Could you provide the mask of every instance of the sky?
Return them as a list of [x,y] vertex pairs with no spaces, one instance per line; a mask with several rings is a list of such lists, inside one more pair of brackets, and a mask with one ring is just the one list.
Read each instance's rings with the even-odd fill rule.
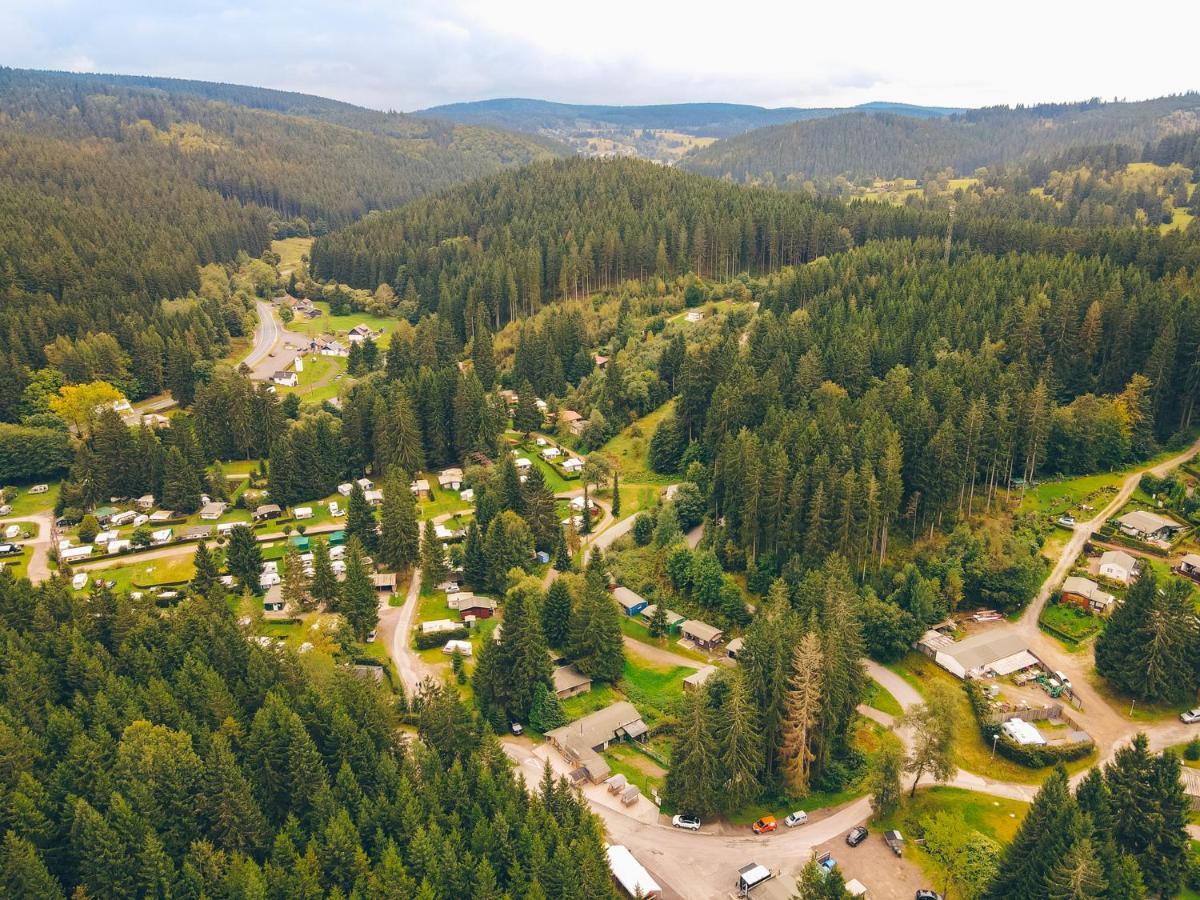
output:
[[[817,2],[810,0],[691,0],[355,0],[232,2],[228,0],[0,0],[0,34],[5,35],[4,66],[166,76],[248,84],[322,95],[380,109],[413,110],[439,104],[499,97],[531,97],[566,102],[620,104],[720,101],[776,106],[846,106],[873,100],[952,106],[976,106],[1104,98],[1140,99],[1200,88],[1200,70],[1187,50],[1195,22],[1194,0],[1164,0],[1154,5],[1155,39],[1131,25],[1126,3],[1106,13],[1109,0],[1012,0],[1002,5],[940,0]],[[1163,41],[1162,23],[1179,22],[1183,48],[1173,53]]]

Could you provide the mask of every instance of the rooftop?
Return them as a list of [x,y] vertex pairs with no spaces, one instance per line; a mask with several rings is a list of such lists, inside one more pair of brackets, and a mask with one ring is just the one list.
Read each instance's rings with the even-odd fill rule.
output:
[[636,708],[628,701],[620,701],[559,728],[547,732],[546,736],[563,746],[576,750],[591,749],[616,737],[626,734],[634,735],[644,733],[646,729]]

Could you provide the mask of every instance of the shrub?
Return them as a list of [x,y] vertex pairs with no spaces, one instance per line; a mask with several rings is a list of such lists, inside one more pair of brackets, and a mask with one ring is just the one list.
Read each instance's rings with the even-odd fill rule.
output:
[[1185,760],[1192,761],[1200,761],[1200,737],[1194,737],[1186,744],[1183,754]]
[[647,546],[652,539],[655,526],[655,522],[653,517],[646,513],[640,513],[634,521],[633,531],[633,535],[635,542],[638,546]]
[[417,650],[424,650],[444,646],[447,641],[468,639],[469,631],[464,626],[452,630],[428,633],[417,632],[414,637],[414,644]]

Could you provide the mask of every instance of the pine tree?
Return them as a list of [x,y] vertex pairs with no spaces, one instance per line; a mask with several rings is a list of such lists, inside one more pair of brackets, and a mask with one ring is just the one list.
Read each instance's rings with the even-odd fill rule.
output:
[[542,682],[538,682],[534,690],[534,694],[528,718],[530,726],[540,732],[544,733],[567,723],[567,719],[557,695]]
[[543,427],[543,416],[536,404],[536,396],[533,388],[528,381],[523,381],[518,388],[518,397],[513,419],[513,429],[526,436]]
[[572,603],[570,592],[564,580],[559,577],[551,583],[542,606],[542,628],[547,644],[551,647],[562,649],[566,647],[571,629]]
[[662,603],[657,603],[648,624],[648,629],[650,637],[657,639],[666,636],[668,629],[668,622],[665,605]]
[[219,849],[252,853],[264,845],[269,834],[265,820],[252,794],[250,785],[239,767],[225,734],[216,734],[204,764],[203,785],[199,804],[207,835]]
[[378,540],[377,525],[374,509],[367,500],[361,485],[355,482],[350,493],[347,506],[346,539],[357,538],[364,553],[371,554],[375,552]]
[[530,584],[524,582],[508,592],[504,606],[504,625],[500,641],[499,667],[504,683],[505,706],[509,716],[519,721],[527,721],[537,685],[542,684],[548,687],[552,685],[552,670],[540,619],[540,592],[535,581]]
[[1087,824],[1068,788],[1066,770],[1059,764],[1040,789],[1013,840],[1004,851],[995,878],[989,886],[985,896],[991,900],[1040,900],[1047,896],[1050,874],[1087,832]]
[[230,530],[226,558],[228,571],[235,577],[243,588],[256,593],[261,591],[260,583],[262,568],[262,558],[260,549],[253,532],[247,525],[237,525]]
[[534,466],[528,474],[523,488],[523,516],[533,534],[536,547],[547,552],[555,551],[561,531],[554,495],[546,488],[541,469]]
[[201,492],[199,479],[196,472],[185,459],[177,447],[171,447],[166,453],[162,496],[161,501],[163,508],[190,514],[199,509]]
[[724,779],[721,787],[722,809],[728,813],[739,809],[752,800],[762,790],[758,775],[762,761],[761,736],[758,729],[758,718],[743,676],[738,672],[732,679],[720,712],[716,733],[719,755],[718,771]]
[[819,639],[814,632],[808,632],[796,647],[792,657],[792,674],[789,678],[784,717],[781,752],[788,791],[794,796],[804,796],[808,794],[811,763],[814,758],[811,746],[821,707],[823,657]]
[[1048,878],[1046,896],[1050,900],[1097,900],[1107,897],[1106,883],[1103,870],[1090,839],[1084,838],[1077,842],[1051,872]]
[[482,590],[488,585],[489,575],[488,565],[481,534],[474,519],[468,525],[464,544],[463,567],[464,578],[467,583],[478,590]]
[[190,587],[194,594],[201,596],[207,596],[213,585],[219,582],[219,572],[211,554],[205,542],[201,540],[197,545],[193,560],[195,573],[190,583]]
[[378,625],[378,602],[371,577],[364,562],[364,554],[363,549],[357,538],[351,537],[347,543],[346,566],[345,579],[341,587],[341,600],[339,604],[339,610],[350,626],[359,642],[366,642],[368,636]]
[[402,571],[417,564],[420,554],[420,530],[415,499],[409,487],[409,475],[396,466],[389,471],[384,487],[384,497],[380,512],[379,558],[383,567],[391,570]]
[[565,531],[559,526],[555,546],[555,550],[554,567],[560,572],[569,572],[573,570],[573,564]]
[[620,626],[620,610],[606,589],[603,573],[590,565],[585,578],[584,595],[577,615],[572,618],[571,655],[580,671],[598,681],[617,682],[624,672],[624,652],[623,637]]
[[613,476],[612,493],[611,512],[614,520],[620,517],[621,502],[619,480],[619,473],[614,471]]
[[328,545],[323,539],[317,538],[312,542],[313,562],[313,574],[309,592],[312,598],[327,609],[331,610],[335,607],[338,596],[338,583],[333,569]]
[[287,611],[293,614],[310,606],[310,583],[298,548],[289,541],[285,554],[281,594]]
[[437,536],[434,521],[430,519],[425,522],[423,539],[420,548],[421,575],[423,583],[427,586],[437,585],[445,581],[448,573],[448,569],[443,545]]
[[34,844],[9,829],[0,845],[0,892],[5,896],[15,898],[38,898],[42,900],[61,900],[64,896],[60,884],[50,873]]
[[492,336],[481,313],[476,319],[472,345],[472,357],[474,372],[485,390],[490,391],[495,383],[496,377],[496,365],[493,346]]
[[683,709],[676,732],[676,748],[667,778],[666,792],[680,812],[698,816],[709,816],[719,809],[718,746],[714,737],[707,691],[699,690],[685,696]]

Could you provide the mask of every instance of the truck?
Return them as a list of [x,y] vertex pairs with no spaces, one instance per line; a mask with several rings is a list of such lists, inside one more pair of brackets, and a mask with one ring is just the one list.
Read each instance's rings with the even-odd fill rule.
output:
[[630,897],[640,897],[649,900],[661,900],[662,888],[650,875],[626,847],[619,845],[608,845],[605,850],[610,869],[615,880]]
[[736,885],[739,896],[748,896],[753,889],[772,878],[774,873],[762,865],[755,863],[750,863],[738,869],[738,877]]

